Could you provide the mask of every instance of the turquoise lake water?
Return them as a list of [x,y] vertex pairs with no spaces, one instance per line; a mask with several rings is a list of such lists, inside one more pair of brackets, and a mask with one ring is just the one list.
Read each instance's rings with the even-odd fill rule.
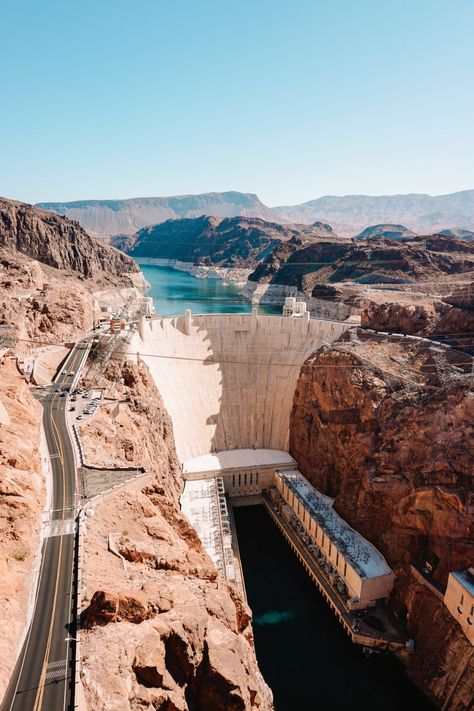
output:
[[[221,279],[198,279],[185,272],[178,271],[168,267],[140,265],[144,276],[151,285],[147,295],[153,297],[156,313],[165,316],[183,315],[185,308],[190,308],[192,312],[197,314],[210,313],[250,313],[252,305],[240,298],[237,286],[224,284]],[[259,307],[259,313],[281,313],[281,309],[263,305]]]
[[[263,507],[255,506],[234,509],[248,600],[254,614],[254,632],[256,652],[264,678],[273,690],[276,711],[430,711],[435,708],[408,678],[399,662],[391,655],[377,654],[366,659],[360,648],[351,643],[334,616]],[[185,307],[196,313],[250,312],[251,305],[241,300],[236,287],[224,285],[220,280],[198,279],[170,268],[142,265],[142,270],[151,287],[147,293],[154,298],[156,312],[167,316],[183,314]],[[269,307],[260,310],[267,313],[280,313],[280,309]]]

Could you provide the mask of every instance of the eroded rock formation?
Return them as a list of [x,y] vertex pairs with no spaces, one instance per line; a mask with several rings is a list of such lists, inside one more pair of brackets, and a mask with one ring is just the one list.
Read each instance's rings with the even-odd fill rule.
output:
[[[469,657],[471,646],[438,597],[416,579],[411,566],[421,566],[428,560],[435,562],[434,580],[445,586],[449,571],[468,567],[474,559],[474,398],[468,364],[462,365],[463,357],[446,350],[408,341],[382,339],[351,331],[344,341],[316,352],[302,368],[295,396],[290,437],[290,450],[304,475],[323,492],[335,498],[335,508],[345,519],[379,548],[398,575],[391,605],[401,620],[407,618],[407,632],[416,639],[416,652],[408,661],[411,676],[428,692],[453,709],[467,709],[474,696],[474,657]],[[459,659],[466,661],[461,670]]]
[[12,251],[16,251],[38,261],[61,270],[72,270],[88,278],[103,272],[123,278],[128,274],[130,275],[129,285],[133,285],[133,277],[139,274],[139,269],[132,259],[112,247],[99,243],[87,234],[79,224],[66,218],[24,203],[0,198],[0,247]]
[[474,352],[474,295],[473,282],[456,287],[448,296],[441,298],[427,298],[420,301],[409,302],[385,301],[381,303],[372,302],[361,312],[361,325],[369,328],[415,335],[431,335],[456,347],[467,352]]
[[[112,462],[144,465],[149,473],[147,478],[128,485],[126,490],[105,497],[95,505],[95,515],[88,519],[85,540],[85,589],[82,642],[84,686],[89,707],[99,711],[128,711],[132,709],[211,709],[219,711],[272,708],[272,696],[259,671],[254,652],[250,611],[233,586],[221,580],[196,534],[179,511],[178,499],[182,486],[181,473],[176,459],[171,423],[146,366],[129,364],[110,366],[103,384],[124,380],[116,394],[123,399],[130,396],[130,403],[121,405],[121,413],[113,420],[103,412],[80,430],[87,463],[99,465]],[[110,535],[116,542],[118,556],[107,550]]]
[[32,578],[39,563],[39,541],[40,517],[45,497],[45,484],[41,458],[47,454],[40,451],[40,426],[41,408],[32,395],[12,360],[0,359],[0,580],[0,656],[2,660],[0,667],[0,701],[3,696],[15,664],[19,645],[25,625]]

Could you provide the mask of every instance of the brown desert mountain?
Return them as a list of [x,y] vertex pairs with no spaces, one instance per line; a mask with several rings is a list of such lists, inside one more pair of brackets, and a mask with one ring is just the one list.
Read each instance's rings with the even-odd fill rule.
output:
[[42,202],[39,206],[79,221],[85,229],[102,238],[118,234],[133,234],[143,227],[156,224],[171,219],[206,216],[227,217],[237,216],[258,217],[271,222],[312,224],[317,221],[331,224],[340,236],[353,236],[370,225],[401,223],[414,232],[424,234],[436,232],[450,227],[454,229],[474,230],[474,189],[444,195],[408,194],[381,196],[351,195],[339,196],[325,196],[296,205],[275,207],[266,207],[255,194],[232,191],[228,192],[164,197],[137,198],[118,200],[83,200],[71,202]]

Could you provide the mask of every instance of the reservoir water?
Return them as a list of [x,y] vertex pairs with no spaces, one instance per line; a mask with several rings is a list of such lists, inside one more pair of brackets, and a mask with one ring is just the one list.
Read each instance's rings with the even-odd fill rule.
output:
[[[146,295],[153,297],[156,313],[165,316],[182,315],[187,307],[195,314],[214,313],[250,313],[252,305],[241,298],[237,287],[231,284],[227,285],[221,279],[208,279],[196,278],[185,272],[178,271],[168,267],[149,265],[140,265],[143,273],[151,286]],[[281,313],[281,309],[263,305],[258,307],[260,313]]]
[[[255,647],[261,670],[274,695],[276,711],[347,711],[427,711],[435,708],[408,678],[399,662],[391,655],[375,654],[367,659],[360,649],[351,643],[328,606],[263,508],[252,506],[234,510],[248,600],[254,615]],[[165,315],[180,315],[188,307],[195,313],[250,312],[251,305],[241,301],[236,286],[227,286],[217,279],[197,279],[188,274],[165,267],[142,266],[143,273],[151,285],[148,295],[154,297],[156,312]],[[269,307],[264,311],[280,313],[279,309]]]
[[256,653],[263,676],[273,691],[276,711],[412,711],[427,711],[436,708],[408,678],[401,665],[392,655],[374,654],[367,658],[359,647],[352,644],[327,604],[262,506],[233,508],[248,600],[253,612],[253,622]]

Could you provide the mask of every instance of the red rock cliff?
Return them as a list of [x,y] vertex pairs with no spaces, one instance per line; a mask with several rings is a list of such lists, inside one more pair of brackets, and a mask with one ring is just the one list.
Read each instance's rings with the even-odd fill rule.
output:
[[[452,709],[469,709],[474,693],[474,658],[471,646],[440,600],[412,574],[411,565],[419,566],[428,558],[439,561],[434,576],[439,585],[445,585],[449,571],[467,567],[474,561],[474,397],[472,391],[472,378],[453,368],[449,361],[454,356],[418,343],[375,340],[353,332],[346,342],[321,350],[308,359],[301,372],[296,392],[291,422],[290,449],[301,470],[319,489],[335,498],[335,507],[342,516],[380,549],[398,575],[391,604],[400,617],[408,616],[408,631],[416,640],[416,652],[409,660],[410,674],[427,692]],[[465,668],[460,669],[459,660],[464,659]]]
[[[135,709],[238,711],[270,711],[273,707],[272,696],[259,671],[254,651],[250,610],[234,587],[219,578],[196,533],[180,512],[178,499],[183,483],[175,453],[171,422],[145,365],[126,364],[122,367],[111,364],[103,383],[123,381],[123,386],[118,385],[117,396],[130,396],[130,404],[121,406],[121,413],[114,420],[105,411],[80,430],[87,461],[92,464],[145,466],[149,473],[148,481],[138,481],[96,503],[94,518],[88,519],[85,539],[84,602],[86,607],[83,617],[85,630],[82,634],[83,678],[88,706],[95,711],[128,711]],[[123,560],[107,550],[110,536]]]

